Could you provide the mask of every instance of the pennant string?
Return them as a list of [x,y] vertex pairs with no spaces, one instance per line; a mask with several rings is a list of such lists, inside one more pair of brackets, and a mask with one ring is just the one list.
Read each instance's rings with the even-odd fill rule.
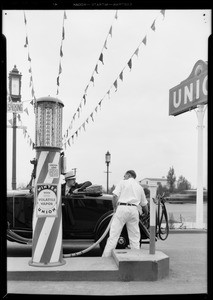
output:
[[59,93],[59,89],[60,83],[59,77],[60,77],[62,73],[62,69],[61,60],[63,56],[63,42],[65,39],[65,33],[64,22],[67,18],[66,11],[64,11],[62,25],[62,34],[60,48],[60,53],[59,64],[59,68],[58,75],[56,80],[57,84],[57,88],[56,95],[60,94]]
[[[78,111],[80,106],[81,106],[83,102],[85,106],[86,104],[86,94],[91,82],[92,83],[94,88],[95,84],[95,79],[94,75],[97,74],[99,74],[98,70],[98,66],[99,60],[104,65],[103,53],[104,49],[107,49],[107,46],[106,46],[109,35],[112,37],[112,29],[114,21],[118,19],[118,14],[117,10],[116,12],[111,25],[110,28],[110,29],[106,37],[103,45],[101,50],[101,54],[99,56],[98,60],[95,65],[95,67],[93,71],[91,76],[90,77],[89,83],[87,85],[85,89],[85,93],[84,94],[76,111]],[[74,115],[73,117],[71,123],[74,119]],[[62,55],[63,57],[63,52]],[[58,80],[57,83],[58,85]]]
[[24,16],[24,20],[26,35],[25,43],[24,47],[27,48],[28,54],[28,59],[30,66],[29,65],[30,80],[29,87],[31,88],[31,92],[33,99],[33,103],[35,109],[36,104],[36,101],[35,92],[33,79],[32,64],[32,60],[30,55],[30,51],[29,40],[27,26],[27,20],[26,15],[24,10],[23,12]]
[[[105,94],[103,98],[100,100],[98,104],[95,108],[94,110],[80,126],[75,132],[74,134],[75,136],[75,133],[77,138],[77,133],[79,132],[81,127],[83,127],[85,131],[85,124],[89,122],[89,117],[91,118],[94,123],[94,112],[98,113],[97,112],[98,105],[99,106],[101,109],[101,105],[104,98],[108,95],[108,98],[110,98],[110,92],[112,87],[114,86],[115,88],[115,92],[117,91],[118,85],[118,79],[122,80],[123,82],[123,72],[127,66],[128,66],[131,71],[132,67],[132,59],[134,55],[138,56],[139,48],[142,43],[146,46],[146,41],[147,37],[146,35],[142,41],[141,41],[139,45],[133,53],[132,55],[125,66],[119,74],[118,76],[111,86]],[[150,28],[154,31],[156,30],[155,24],[157,17],[152,24]],[[94,73],[94,71],[90,80],[91,82],[91,78],[94,84],[94,76],[93,78]],[[162,11],[159,13],[163,14],[164,17],[165,15],[165,11],[160,10]],[[105,47],[106,43],[106,41],[104,45]],[[111,32],[111,28],[110,26],[110,30]],[[65,141],[64,146],[66,143]],[[88,85],[87,88],[85,90],[88,88]],[[84,96],[85,98],[85,95]]]

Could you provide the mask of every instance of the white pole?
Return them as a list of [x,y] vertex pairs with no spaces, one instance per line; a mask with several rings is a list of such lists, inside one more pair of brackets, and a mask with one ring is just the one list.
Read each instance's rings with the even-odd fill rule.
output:
[[156,206],[153,200],[156,196],[156,193],[157,187],[155,184],[151,183],[149,186],[150,194],[150,244],[149,253],[151,254],[155,254],[155,244],[156,226]]
[[196,204],[196,228],[203,228],[203,126],[203,120],[205,111],[204,110],[204,105],[199,105],[197,111],[196,111],[198,122],[198,127],[197,125],[198,133],[198,142],[197,163],[197,185]]

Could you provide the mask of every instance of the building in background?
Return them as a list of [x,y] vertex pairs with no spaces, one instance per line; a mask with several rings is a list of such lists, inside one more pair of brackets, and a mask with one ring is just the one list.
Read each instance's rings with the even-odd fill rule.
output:
[[148,188],[150,184],[151,182],[151,184],[155,184],[157,187],[160,183],[162,186],[163,187],[168,187],[167,179],[164,177],[160,178],[145,178],[139,181],[139,182],[142,186],[144,188]]

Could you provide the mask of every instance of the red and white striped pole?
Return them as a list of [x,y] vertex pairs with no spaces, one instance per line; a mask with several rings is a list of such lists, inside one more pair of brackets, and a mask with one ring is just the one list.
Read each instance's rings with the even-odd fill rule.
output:
[[36,145],[35,143],[37,164],[36,171],[35,188],[33,220],[32,258],[28,265],[35,266],[57,266],[65,264],[63,257],[62,232],[62,219],[61,196],[61,186],[60,182],[61,168],[61,157],[60,153],[62,142],[62,111],[63,103],[59,99],[50,97],[38,98],[36,102]]
[[151,254],[155,254],[155,245],[156,227],[156,206],[153,200],[156,196],[157,187],[154,183],[150,183],[149,187],[150,193],[150,242],[149,253]]

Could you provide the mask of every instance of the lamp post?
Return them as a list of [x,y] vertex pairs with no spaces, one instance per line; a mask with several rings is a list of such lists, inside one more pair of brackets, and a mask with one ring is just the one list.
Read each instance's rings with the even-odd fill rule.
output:
[[[9,91],[12,102],[20,102],[21,100],[21,74],[16,67],[16,65],[15,64],[13,69],[9,74]],[[13,138],[12,157],[12,189],[15,190],[16,188],[16,133],[17,125],[16,112],[14,112],[13,115],[13,126],[12,124],[13,132]]]
[[105,160],[107,167],[107,195],[109,191],[109,164],[111,160],[111,155],[108,150],[107,153],[105,155]]

